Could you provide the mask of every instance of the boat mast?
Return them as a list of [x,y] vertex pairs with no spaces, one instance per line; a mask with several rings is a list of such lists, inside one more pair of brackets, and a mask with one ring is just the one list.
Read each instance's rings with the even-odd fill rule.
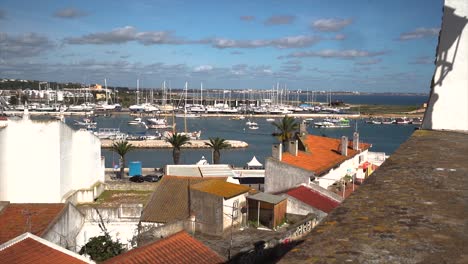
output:
[[107,84],[107,80],[105,77],[104,81],[105,85],[105,89],[106,101],[106,106],[108,103],[108,97]]
[[186,136],[187,134],[187,126],[186,117],[187,111],[186,107],[187,103],[187,96],[188,84],[189,83],[185,82],[185,92],[184,109],[184,129]]
[[201,95],[200,100],[200,105],[204,106],[203,105],[203,84],[201,81],[200,94],[201,92],[200,97]]
[[136,104],[139,105],[139,79],[137,79],[137,84],[136,99]]

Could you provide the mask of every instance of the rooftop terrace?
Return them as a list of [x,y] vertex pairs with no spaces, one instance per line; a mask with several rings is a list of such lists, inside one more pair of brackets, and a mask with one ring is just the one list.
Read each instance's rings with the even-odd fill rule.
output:
[[419,130],[405,143],[355,192],[338,207],[319,225],[308,235],[303,243],[286,254],[279,262],[284,263],[464,263],[468,263],[468,134],[462,133]]

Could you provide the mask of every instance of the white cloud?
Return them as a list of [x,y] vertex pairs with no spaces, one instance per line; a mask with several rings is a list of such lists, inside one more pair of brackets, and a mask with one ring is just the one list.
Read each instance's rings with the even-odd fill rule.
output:
[[264,23],[266,25],[270,25],[268,26],[275,25],[280,25],[289,24],[293,23],[296,17],[291,15],[275,15],[277,16],[272,16],[267,19]]
[[398,40],[403,41],[411,40],[416,39],[420,39],[429,37],[433,37],[438,35],[440,30],[439,28],[426,28],[422,27],[420,28],[416,28],[415,30],[408,32],[401,33],[398,39]]
[[328,18],[326,19],[320,19],[313,22],[312,23],[311,27],[316,30],[318,31],[329,32],[334,32],[342,30],[345,27],[353,23],[353,20],[351,19]]
[[336,50],[326,49],[319,51],[313,51],[297,52],[287,55],[287,57],[299,58],[308,57],[334,58],[345,59],[351,59],[365,57],[372,57],[382,55],[388,53],[385,51],[381,51],[375,52],[360,50]]
[[213,70],[213,66],[209,65],[202,65],[195,67],[193,71],[194,72],[208,72]]
[[64,8],[66,9],[57,10],[59,11],[55,12],[54,16],[60,18],[71,19],[85,16],[88,15],[84,12],[74,8]]

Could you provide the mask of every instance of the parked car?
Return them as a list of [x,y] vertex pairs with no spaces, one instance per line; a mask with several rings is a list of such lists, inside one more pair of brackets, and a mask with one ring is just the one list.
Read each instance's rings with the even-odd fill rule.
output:
[[151,175],[147,175],[143,177],[144,179],[144,181],[151,182],[157,182],[162,178],[162,174],[149,174]]
[[137,175],[130,177],[129,181],[130,180],[132,182],[140,183],[145,181],[143,176],[141,175]]

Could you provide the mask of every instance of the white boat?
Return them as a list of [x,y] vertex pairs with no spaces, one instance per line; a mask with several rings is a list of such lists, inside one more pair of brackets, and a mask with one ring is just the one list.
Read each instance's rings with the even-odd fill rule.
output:
[[158,125],[167,125],[167,121],[166,119],[154,118],[150,118],[146,120],[151,124]]
[[350,127],[350,123],[349,120],[345,119],[342,119],[338,122],[332,122],[328,121],[318,122],[314,123],[314,126],[318,128],[348,128]]
[[260,128],[256,125],[250,125],[252,126],[247,127],[252,130],[256,130]]
[[235,116],[230,119],[234,120],[241,120],[245,119],[245,116]]
[[255,122],[253,122],[249,120],[246,122],[247,127],[248,126],[256,126],[259,125]]
[[91,119],[87,118],[83,118],[83,120],[82,121],[76,120],[75,121],[75,125],[87,127],[85,128],[96,128],[97,122],[93,122]]
[[276,120],[273,118],[266,118],[266,121],[269,122],[273,122]]
[[[186,132],[180,132],[176,134],[182,135],[186,135],[189,139],[193,140],[197,140],[200,139],[201,135],[201,129],[200,131],[190,132],[184,133]],[[173,136],[173,132],[171,131],[166,131],[163,133],[163,137],[166,138],[171,138]]]
[[101,128],[96,132],[94,132],[94,135],[101,139],[126,139],[128,135],[122,132],[117,128]]
[[129,125],[141,125],[139,124],[144,123],[142,120],[142,118],[136,118],[132,120],[127,122]]

